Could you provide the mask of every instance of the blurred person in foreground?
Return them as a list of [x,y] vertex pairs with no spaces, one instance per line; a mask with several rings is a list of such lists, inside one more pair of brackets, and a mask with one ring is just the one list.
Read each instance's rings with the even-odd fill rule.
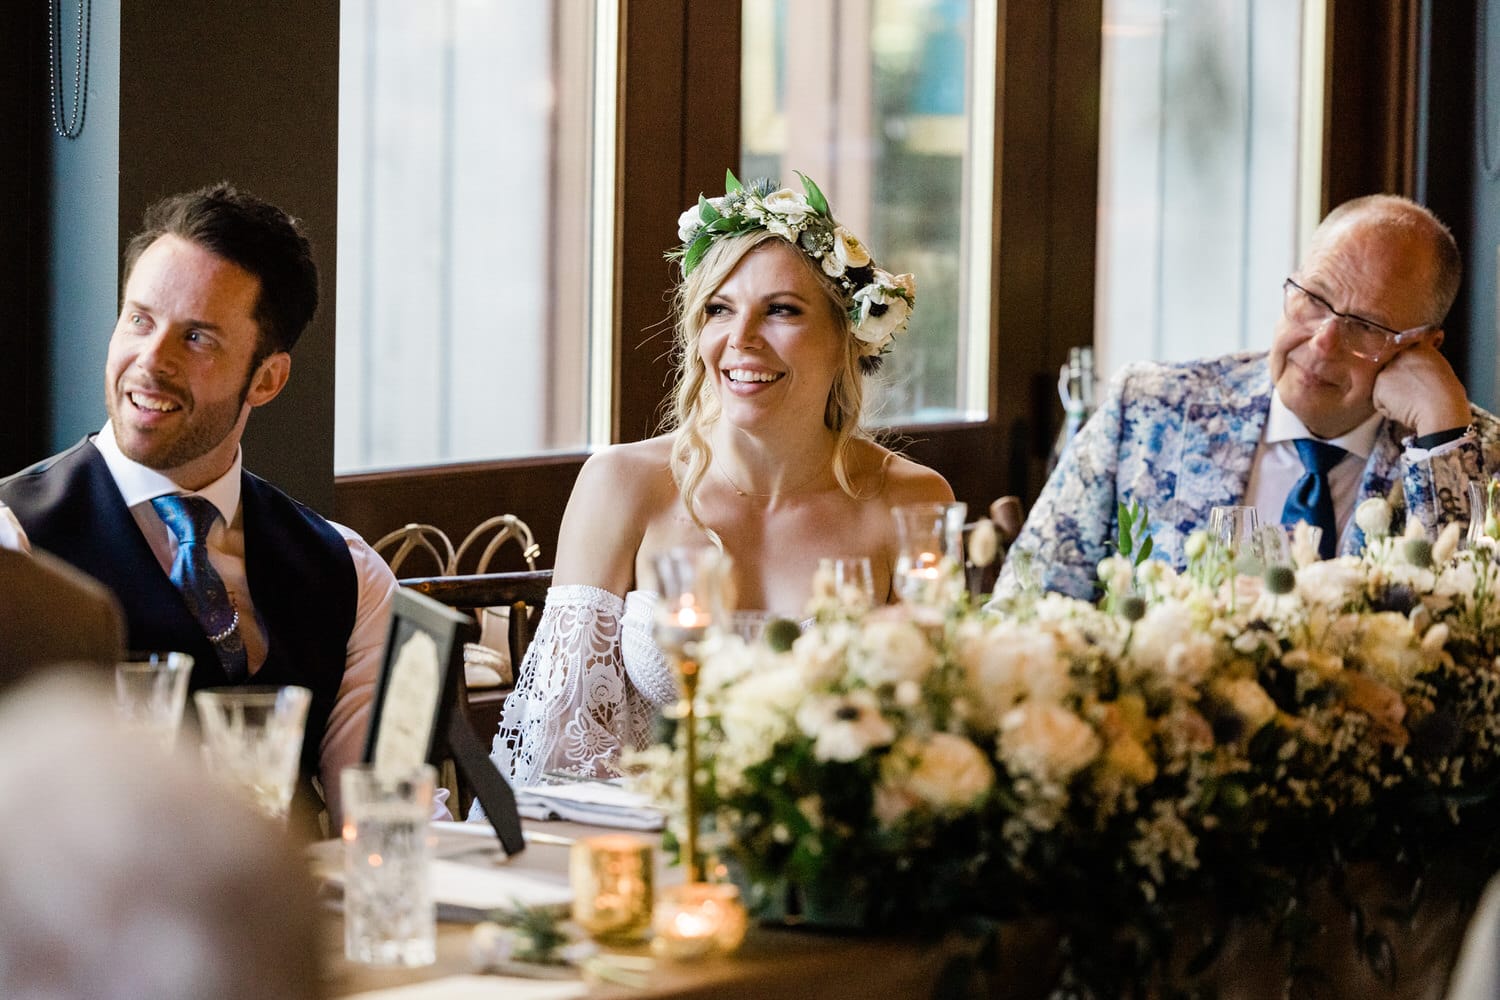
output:
[[173,755],[117,727],[103,680],[61,671],[20,686],[0,702],[0,940],[0,995],[10,1000],[259,1000],[310,1000],[322,996],[319,916],[307,868],[283,833],[233,795],[207,780],[186,755]]
[[1365,541],[1352,513],[1364,498],[1385,497],[1397,511],[1396,532],[1408,517],[1418,518],[1432,537],[1447,522],[1468,520],[1467,483],[1500,470],[1500,422],[1468,401],[1465,389],[1441,351],[1444,323],[1462,277],[1459,250],[1448,229],[1428,209],[1398,195],[1373,195],[1349,201],[1330,212],[1316,230],[1299,269],[1283,283],[1284,306],[1269,350],[1175,364],[1131,364],[1114,379],[1099,410],[1069,445],[1008,555],[997,592],[1001,599],[1018,591],[1028,576],[1043,588],[1084,599],[1093,597],[1097,568],[1118,532],[1117,505],[1139,503],[1148,511],[1154,556],[1183,569],[1185,540],[1195,529],[1206,528],[1213,506],[1251,505],[1265,524],[1306,522],[1322,528],[1321,556],[1359,553]]
[[361,755],[396,582],[384,562],[352,531],[325,519],[243,468],[240,442],[251,411],[274,400],[290,378],[292,351],[318,306],[318,280],[311,246],[296,220],[280,209],[225,183],[161,200],[146,211],[144,228],[126,246],[121,310],[109,342],[104,384],[108,420],[97,434],[0,482],[0,498],[21,530],[21,544],[45,549],[102,582],[121,603],[130,649],[183,651],[194,656],[191,689],[242,684],[299,685],[312,691],[302,758],[304,780],[319,774],[334,826],[339,823],[338,772]]
[[913,277],[884,272],[857,238],[834,219],[820,190],[804,177],[801,193],[762,180],[743,187],[729,174],[726,193],[688,209],[679,220],[681,278],[675,297],[677,372],[668,432],[648,440],[613,446],[591,456],[580,473],[564,515],[546,610],[506,705],[493,755],[502,773],[525,785],[555,770],[591,776],[614,773],[621,750],[646,746],[656,710],[678,698],[673,672],[653,640],[654,558],[676,547],[715,545],[732,557],[732,584],[741,607],[802,619],[821,557],[869,557],[877,602],[889,601],[898,542],[891,507],[953,498],[942,476],[877,444],[863,423],[866,382],[907,322],[916,295]]

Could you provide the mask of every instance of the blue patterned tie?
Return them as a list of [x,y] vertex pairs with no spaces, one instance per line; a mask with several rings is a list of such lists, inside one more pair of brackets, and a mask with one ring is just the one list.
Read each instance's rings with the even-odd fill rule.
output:
[[178,539],[178,548],[170,573],[171,580],[179,588],[187,605],[211,642],[230,681],[239,682],[248,678],[248,661],[239,628],[239,615],[232,603],[222,579],[209,561],[206,543],[208,534],[219,513],[212,503],[200,496],[167,495],[152,499],[153,507]]
[[1300,521],[1322,529],[1319,549],[1322,559],[1332,558],[1337,548],[1337,522],[1328,474],[1348,453],[1335,445],[1311,439],[1299,439],[1294,442],[1305,471],[1294,485],[1286,501],[1281,518],[1282,525],[1293,525]]

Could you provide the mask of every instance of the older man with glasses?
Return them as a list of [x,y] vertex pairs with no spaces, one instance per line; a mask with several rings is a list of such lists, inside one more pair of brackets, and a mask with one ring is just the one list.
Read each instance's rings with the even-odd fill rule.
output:
[[1067,449],[1017,539],[1001,583],[1002,592],[1016,587],[1022,564],[1044,588],[1087,598],[1094,592],[1097,563],[1110,552],[1117,530],[1117,504],[1138,502],[1148,509],[1156,556],[1182,568],[1185,541],[1217,505],[1253,505],[1263,523],[1307,522],[1322,529],[1322,554],[1359,552],[1365,541],[1351,514],[1368,497],[1387,497],[1401,517],[1417,517],[1431,534],[1451,520],[1467,520],[1467,482],[1500,471],[1500,426],[1494,416],[1469,402],[1464,387],[1441,352],[1444,319],[1455,298],[1461,275],[1460,251],[1446,227],[1427,209],[1399,196],[1375,195],[1348,201],[1329,214],[1315,231],[1301,267],[1283,284],[1284,306],[1269,353],[1244,353],[1185,363],[1131,365],[1115,378],[1099,410]]

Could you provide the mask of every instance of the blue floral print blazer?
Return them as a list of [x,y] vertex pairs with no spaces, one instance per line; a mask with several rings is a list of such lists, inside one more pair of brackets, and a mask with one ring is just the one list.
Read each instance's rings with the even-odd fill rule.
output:
[[[1113,551],[1118,503],[1139,502],[1147,509],[1154,541],[1153,556],[1182,569],[1186,536],[1207,522],[1212,507],[1240,503],[1245,495],[1255,454],[1269,410],[1272,390],[1266,353],[1252,352],[1182,363],[1139,363],[1128,366],[1113,379],[1101,407],[1066,449],[1010,551],[997,592],[1013,592],[1021,564],[1042,587],[1088,600],[1094,595],[1097,563]],[[1358,498],[1386,497],[1397,511],[1393,530],[1401,530],[1408,509],[1433,533],[1450,520],[1468,520],[1467,482],[1500,468],[1500,424],[1493,415],[1471,404],[1474,431],[1430,451],[1404,448],[1411,431],[1388,421],[1382,424],[1364,471]],[[1363,532],[1353,525],[1345,535],[1342,553],[1357,553],[1364,545]]]

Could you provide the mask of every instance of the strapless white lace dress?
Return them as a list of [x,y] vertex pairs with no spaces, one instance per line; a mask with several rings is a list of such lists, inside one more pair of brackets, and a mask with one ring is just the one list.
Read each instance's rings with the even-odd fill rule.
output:
[[614,775],[622,748],[645,748],[651,740],[655,711],[679,697],[671,666],[653,641],[652,631],[656,594],[632,590],[623,600],[609,591],[585,585],[558,585],[549,590],[544,612],[518,674],[517,687],[506,699],[500,727],[493,745],[492,760],[514,785],[536,784],[550,771],[590,776]]

